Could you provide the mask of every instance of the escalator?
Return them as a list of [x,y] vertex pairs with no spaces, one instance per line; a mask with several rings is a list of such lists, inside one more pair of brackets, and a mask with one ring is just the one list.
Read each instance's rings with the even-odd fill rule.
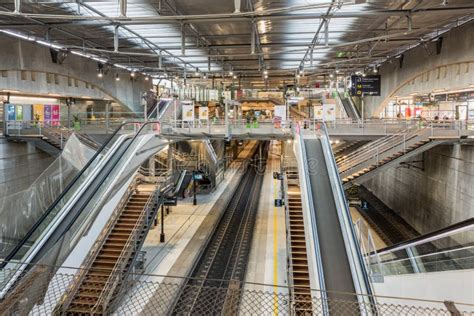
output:
[[[4,298],[12,289],[18,285],[19,281],[34,264],[45,263],[56,266],[62,264],[61,260],[65,258],[73,247],[91,220],[95,218],[103,205],[107,202],[107,198],[113,195],[121,185],[130,179],[130,175],[138,169],[141,163],[154,153],[165,147],[168,143],[153,133],[149,133],[152,123],[143,125],[137,134],[118,135],[130,125],[133,126],[137,122],[129,122],[120,126],[103,146],[98,151],[47,210],[40,217],[19,242],[5,257],[0,266],[4,273],[0,285],[0,297]],[[66,238],[67,248],[62,244]]]
[[307,205],[304,211],[309,213],[311,232],[309,237],[314,245],[309,248],[315,250],[318,281],[323,301],[327,301],[326,312],[333,314],[338,314],[338,305],[337,300],[363,304],[371,304],[371,288],[365,268],[364,260],[360,251],[352,224],[347,205],[332,152],[328,136],[323,125],[323,132],[318,135],[301,135],[296,145],[297,155],[301,155],[298,161],[302,185]]
[[353,119],[354,120],[359,120],[361,117],[359,112],[355,106],[350,98],[351,97],[346,97],[343,95],[340,94],[342,93],[337,92],[337,94],[349,118]]

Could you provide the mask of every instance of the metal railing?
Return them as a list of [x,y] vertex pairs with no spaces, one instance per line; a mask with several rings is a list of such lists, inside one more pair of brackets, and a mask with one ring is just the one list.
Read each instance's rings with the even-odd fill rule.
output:
[[135,176],[131,183],[117,205],[109,220],[104,227],[91,248],[87,256],[85,261],[81,264],[81,268],[78,272],[73,283],[72,282],[61,304],[63,306],[69,306],[80,287],[88,272],[104,244],[107,236],[111,230],[116,224],[118,219],[129,199],[135,190],[140,180],[140,176]]
[[[372,296],[372,303],[361,303],[345,299],[331,300],[324,299],[321,291],[313,289],[314,296],[310,298],[300,298],[297,303],[307,305],[310,300],[312,309],[308,312],[313,315],[320,315],[324,313],[323,305],[329,307],[328,314],[343,315],[370,314],[372,310],[377,310],[379,315],[452,315],[452,310],[457,311],[459,315],[472,315],[474,308],[473,302],[452,302],[429,299],[417,299],[400,296]],[[189,278],[174,276],[143,274],[136,274],[129,280],[130,290],[114,307],[113,315],[168,315],[173,308],[178,315],[185,314],[192,302],[184,302],[178,306],[173,305],[174,299],[180,292],[183,283],[190,283],[183,289],[191,291],[195,291],[198,286],[188,282]],[[243,282],[242,286],[229,289],[209,286],[203,286],[209,295],[202,297],[201,305],[208,308],[209,314],[215,304],[225,304],[224,300],[230,296],[235,298],[236,302],[228,312],[232,315],[269,315],[273,314],[288,315],[294,315],[295,306],[289,305],[291,287],[280,285]],[[57,273],[48,271],[48,267],[40,266],[43,272],[39,275],[52,281],[48,284],[38,285],[35,278],[30,279],[27,285],[28,291],[21,293],[10,302],[0,302],[0,309],[6,314],[15,314],[50,315],[54,313],[56,305],[65,288],[74,280],[74,274]],[[276,288],[274,292],[265,291],[266,288]],[[148,279],[158,279],[164,281],[144,281]],[[228,283],[230,280],[214,280]],[[348,293],[339,293],[350,296],[355,295]],[[207,314],[205,309],[202,314]],[[116,299],[115,294],[112,299]]]
[[116,263],[113,268],[97,301],[93,308],[93,312],[105,312],[111,299],[113,294],[120,282],[126,269],[126,265],[128,264],[128,260],[132,254],[137,252],[138,241],[139,234],[143,233],[144,227],[148,225],[148,228],[151,220],[150,215],[154,207],[155,197],[157,193],[156,186],[155,189],[148,199],[144,207],[144,212],[141,212],[120,254]]
[[371,269],[385,275],[427,272],[435,272],[474,269],[474,219],[469,219],[445,228],[410,240],[381,249],[368,251],[366,257],[370,260]]
[[340,160],[338,164],[339,170],[341,174],[348,173],[363,164],[372,164],[378,166],[384,158],[397,152],[406,153],[409,147],[419,141],[427,141],[432,134],[432,130],[426,128],[419,130],[408,130],[402,133],[386,137],[373,143],[370,143],[357,151]]

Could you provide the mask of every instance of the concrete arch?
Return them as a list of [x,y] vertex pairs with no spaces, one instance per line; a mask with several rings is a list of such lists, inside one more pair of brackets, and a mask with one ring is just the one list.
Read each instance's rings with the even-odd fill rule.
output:
[[[109,100],[122,105],[119,99],[118,99],[106,90],[92,82],[84,81],[83,79],[76,76],[65,75],[61,73],[53,72],[46,72],[42,70],[28,69],[13,69],[0,69],[0,90],[16,90],[21,93],[38,96],[51,97],[50,95],[39,92],[41,88],[36,86],[45,82],[52,88],[56,88],[63,89],[65,93],[61,95],[61,91],[56,91],[53,89],[47,93],[52,93],[66,97],[71,97],[80,99],[86,97],[92,99]],[[57,76],[63,80],[59,84],[53,83],[55,82],[48,83],[46,78],[50,75]],[[33,73],[44,78],[34,80],[32,79]],[[27,73],[28,78],[24,80],[21,79],[23,71]],[[69,80],[71,79],[75,81],[73,86],[69,85]],[[79,86],[75,85],[76,80],[81,85]],[[5,72],[8,72],[7,77],[3,77]],[[22,86],[21,82],[24,82],[25,87]],[[14,76],[10,76],[13,71]],[[67,85],[62,84],[66,81]]]
[[[92,85],[96,91],[100,91],[121,105],[128,108],[132,111],[138,112],[142,111],[142,93],[152,88],[152,82],[141,76],[137,76],[132,81],[129,74],[126,70],[112,68],[107,75],[102,78],[97,78],[97,62],[77,55],[69,54],[62,64],[53,63],[51,59],[50,49],[45,47],[40,47],[31,43],[16,39],[0,36],[0,44],[3,48],[2,53],[2,59],[0,59],[0,69],[8,69],[14,71],[31,71],[41,73],[48,73],[67,78],[73,78]],[[18,78],[12,78],[8,80],[0,75],[0,90],[7,86],[13,90],[30,90],[39,94],[44,94],[51,93],[51,90],[58,91],[59,85],[47,85],[46,81],[37,80],[34,86],[27,87],[25,80]],[[67,87],[67,80],[61,85]],[[87,89],[84,94],[91,91],[91,89]],[[119,81],[115,80],[117,75],[120,79]]]
[[[474,60],[470,60],[450,63],[446,64],[442,64],[427,70],[423,71],[412,76],[405,80],[397,87],[391,90],[391,91],[374,111],[373,114],[375,116],[379,115],[385,108],[388,104],[391,98],[395,97],[400,91],[414,81],[421,77],[423,78],[427,73],[429,77],[429,74],[434,71],[441,68],[446,68],[446,72],[448,72],[448,69],[452,69],[455,66],[463,67],[465,64],[468,69],[474,66]],[[462,86],[456,87],[451,85],[451,89],[457,89],[467,88]],[[430,93],[433,89],[437,89],[435,87],[430,91],[418,91],[421,93]],[[466,74],[470,74],[470,71],[467,71]]]

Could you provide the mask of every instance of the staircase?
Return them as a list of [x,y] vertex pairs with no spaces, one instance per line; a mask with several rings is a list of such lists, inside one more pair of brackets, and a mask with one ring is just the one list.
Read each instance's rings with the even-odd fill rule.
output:
[[124,197],[117,208],[116,213],[105,227],[89,254],[85,267],[75,278],[76,282],[72,284],[70,288],[65,295],[59,308],[61,314],[72,315],[82,315],[87,314],[102,315],[107,314],[109,305],[113,300],[127,272],[132,268],[134,261],[154,216],[156,208],[154,201],[155,196],[152,192],[141,190],[139,186],[133,186]]
[[388,246],[414,238],[420,234],[402,218],[391,209],[371,192],[363,186],[358,186],[358,194],[362,201],[367,201],[367,209],[358,207],[359,212],[371,225],[371,226]]
[[384,168],[427,150],[443,141],[431,139],[432,131],[430,128],[416,129],[416,127],[412,127],[399,133],[384,137],[366,144],[337,162],[344,187],[347,188],[356,182],[360,184],[360,181],[368,179],[376,174],[375,170],[380,171]]
[[352,152],[358,148],[366,144],[367,144],[368,141],[349,141],[339,146],[333,150],[334,155],[337,162],[341,161],[346,158],[344,157],[348,154]]
[[292,297],[295,315],[312,315],[312,301],[310,285],[310,279],[306,246],[302,204],[300,186],[299,188],[298,172],[293,170],[286,170],[287,186],[287,236],[288,250],[290,259],[289,264],[289,272],[293,287],[293,293]]

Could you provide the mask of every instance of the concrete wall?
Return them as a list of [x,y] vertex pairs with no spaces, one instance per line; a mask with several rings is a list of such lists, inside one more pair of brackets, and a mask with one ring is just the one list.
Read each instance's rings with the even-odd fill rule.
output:
[[[112,69],[102,78],[97,78],[97,62],[92,60],[71,54],[68,55],[61,66],[52,62],[49,48],[36,45],[25,41],[4,36],[0,36],[0,46],[2,50],[0,54],[0,90],[13,90],[35,95],[52,96],[58,95],[77,98],[86,97],[94,99],[112,99],[134,111],[142,111],[141,100],[142,93],[152,87],[151,81],[145,81],[143,76],[138,76],[132,81],[128,72],[117,69]],[[117,73],[120,77],[120,81],[114,80]]]
[[440,145],[409,161],[416,161],[423,160],[425,163],[414,163],[415,166],[423,167],[424,170],[400,166],[394,167],[380,173],[374,178],[363,184],[385,203],[399,214],[418,231],[423,234],[474,217],[474,145]]
[[404,54],[403,65],[401,69],[399,59],[395,59],[382,65],[379,71],[382,79],[381,96],[375,97],[365,97],[365,117],[377,116],[387,106],[390,98],[396,96],[407,96],[411,93],[427,94],[439,89],[453,90],[461,88],[467,88],[474,83],[474,21],[443,35],[443,41],[441,53],[436,55],[436,42],[429,42],[424,46],[420,46],[409,51]]
[[[460,311],[473,312],[474,308],[472,305],[474,294],[474,286],[473,284],[474,270],[460,270],[458,271],[450,271],[435,273],[426,273],[386,276],[383,283],[374,283],[374,290],[376,295],[388,297],[378,298],[379,304],[395,304],[433,308],[446,309],[442,301],[450,301],[459,302],[456,306]],[[435,302],[404,299],[402,298],[410,298],[439,301],[439,303]],[[423,314],[423,312],[419,311],[413,314]]]

